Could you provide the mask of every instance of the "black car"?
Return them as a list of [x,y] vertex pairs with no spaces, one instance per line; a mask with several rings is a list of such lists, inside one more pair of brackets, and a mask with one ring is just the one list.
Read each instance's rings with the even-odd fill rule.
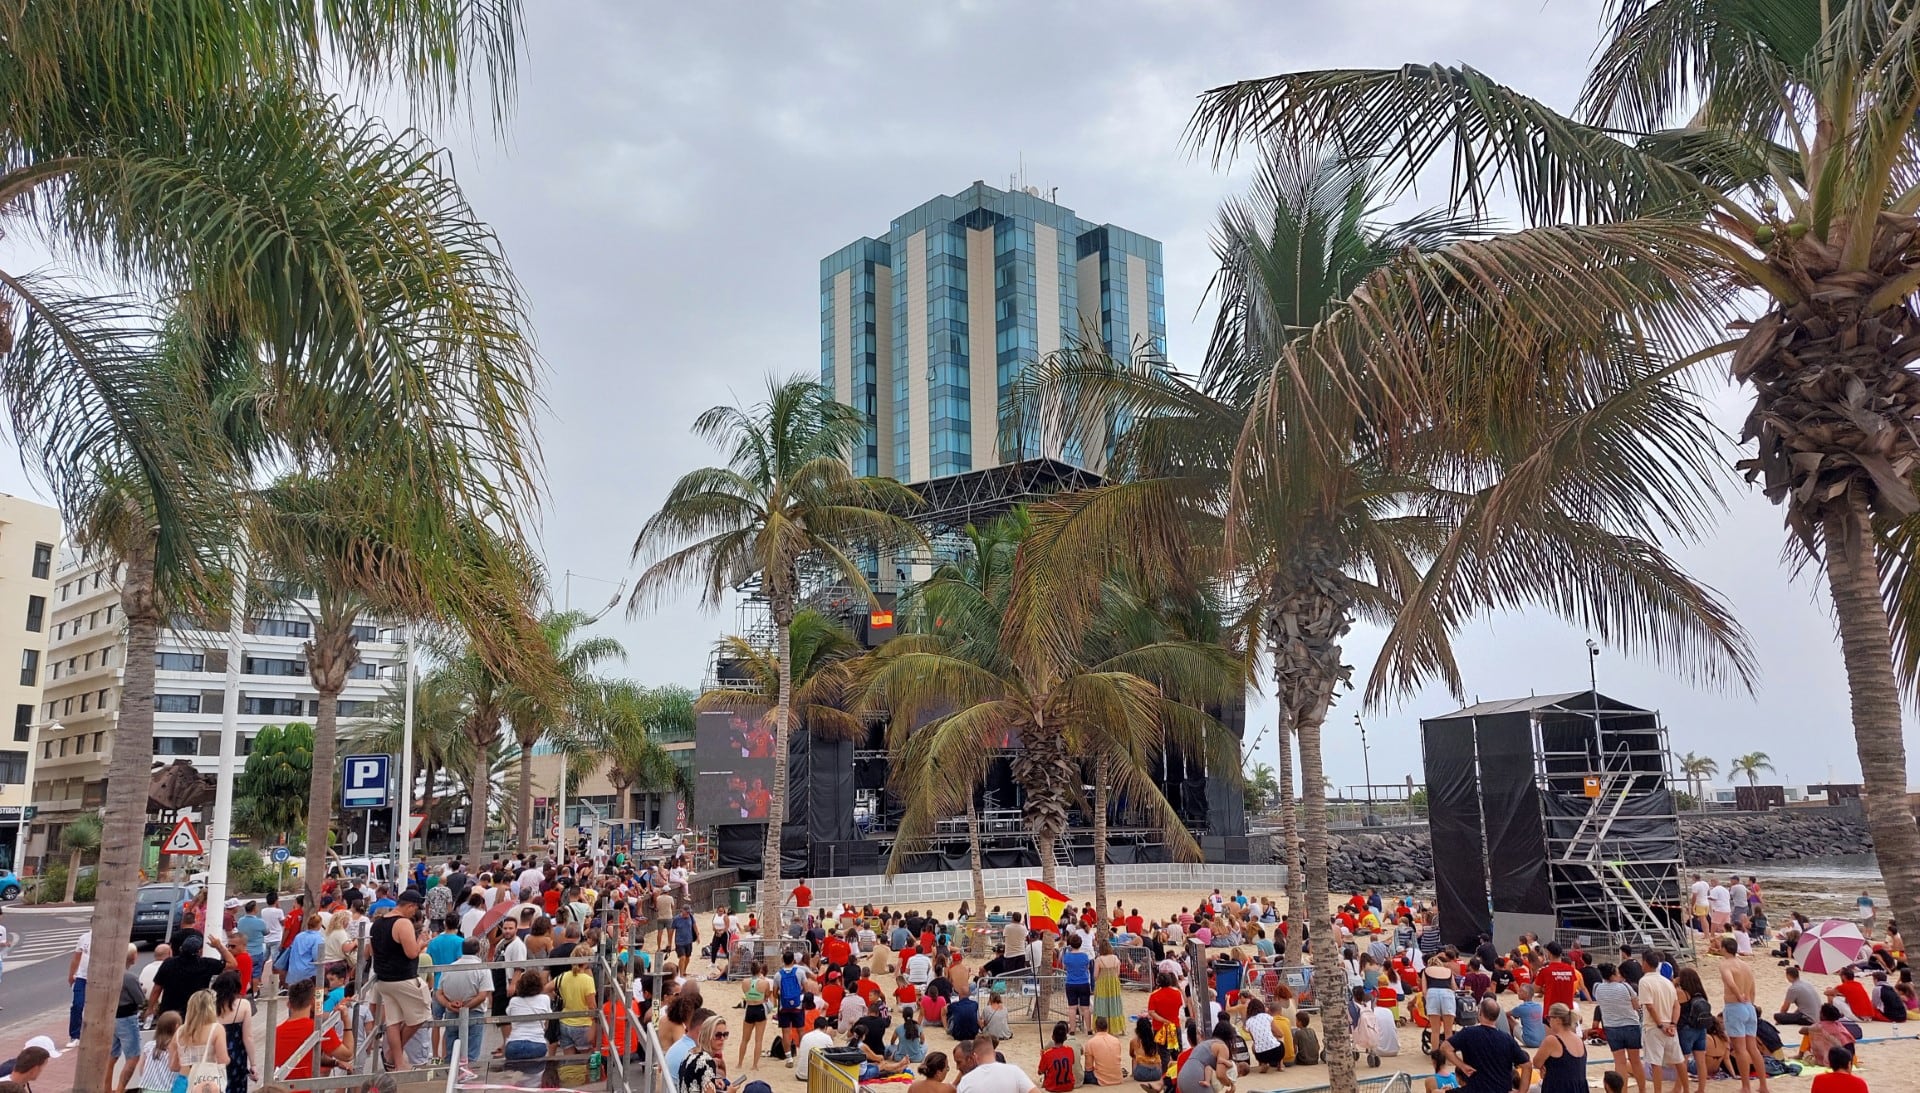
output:
[[168,940],[169,936],[178,926],[181,905],[196,888],[175,884],[148,884],[137,891],[131,937],[135,944],[155,944]]

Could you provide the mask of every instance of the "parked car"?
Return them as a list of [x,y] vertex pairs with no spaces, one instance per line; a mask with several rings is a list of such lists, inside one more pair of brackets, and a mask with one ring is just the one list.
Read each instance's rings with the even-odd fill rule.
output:
[[136,945],[145,944],[152,945],[166,940],[178,924],[181,904],[191,895],[199,892],[201,886],[167,883],[142,885],[137,891],[131,939]]
[[22,893],[22,885],[20,880],[12,870],[6,869],[0,869],[0,901],[11,901],[19,898]]

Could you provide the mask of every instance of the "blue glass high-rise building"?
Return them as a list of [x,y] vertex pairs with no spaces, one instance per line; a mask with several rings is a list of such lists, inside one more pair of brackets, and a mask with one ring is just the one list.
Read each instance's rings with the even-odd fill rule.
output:
[[1030,189],[1005,191],[977,182],[958,194],[935,198],[893,220],[884,237],[858,239],[821,261],[821,379],[838,400],[858,408],[868,422],[864,442],[851,454],[855,472],[920,482],[1027,459],[1053,458],[1097,473],[1106,453],[1001,427],[1017,381],[1032,362],[1087,336],[1095,337],[1118,359],[1132,359],[1143,350],[1164,357],[1166,333],[1161,243],[1112,224],[1095,224]]

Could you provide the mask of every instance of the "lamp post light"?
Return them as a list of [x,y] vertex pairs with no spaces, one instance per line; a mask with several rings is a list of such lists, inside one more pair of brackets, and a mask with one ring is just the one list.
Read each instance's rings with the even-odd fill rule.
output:
[[1370,771],[1370,754],[1365,725],[1360,715],[1357,711],[1354,716],[1355,723],[1360,735],[1363,751],[1363,770],[1366,783],[1366,809],[1364,825],[1370,827],[1379,825],[1374,806],[1374,794]]

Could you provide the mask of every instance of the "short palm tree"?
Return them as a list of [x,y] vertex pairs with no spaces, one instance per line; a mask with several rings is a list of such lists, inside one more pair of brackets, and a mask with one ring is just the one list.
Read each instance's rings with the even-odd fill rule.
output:
[[81,868],[86,856],[99,853],[103,828],[101,818],[97,812],[86,812],[68,823],[61,830],[60,847],[68,852],[66,888],[62,898],[64,902],[73,903]]
[[577,610],[546,613],[539,621],[538,638],[544,659],[556,667],[555,677],[535,688],[515,687],[506,700],[507,720],[518,743],[523,764],[516,826],[520,848],[524,854],[542,841],[533,830],[533,785],[531,764],[534,749],[543,739],[570,731],[598,683],[592,672],[604,662],[626,659],[625,647],[611,637],[583,633],[592,625],[593,617]]
[[[1730,372],[1754,397],[1742,439],[1753,447],[1741,467],[1784,512],[1790,550],[1822,566],[1838,626],[1869,825],[1896,918],[1920,920],[1920,832],[1908,807],[1900,693],[1920,669],[1920,437],[1910,427],[1920,403],[1910,344],[1920,329],[1914,244],[1920,237],[1916,90],[1920,80],[1920,11],[1886,0],[1754,4],[1736,0],[1613,0],[1577,112],[1561,113],[1473,68],[1436,65],[1300,72],[1233,84],[1207,92],[1193,125],[1196,138],[1222,154],[1245,139],[1329,142],[1356,156],[1377,157],[1396,183],[1409,183],[1435,161],[1451,164],[1451,203],[1476,209],[1496,191],[1509,195],[1532,225],[1492,247],[1500,257],[1463,273],[1470,284],[1523,269],[1539,276],[1533,299],[1554,301],[1563,323],[1620,330],[1624,299],[1605,284],[1623,257],[1631,257],[1641,284],[1673,304],[1638,326],[1687,363]],[[1699,495],[1717,460],[1676,465],[1668,496]]]
[[1687,781],[1695,801],[1695,808],[1704,807],[1705,784],[1718,773],[1718,762],[1709,757],[1697,755],[1689,751],[1678,760],[1680,771]]
[[798,377],[782,381],[770,379],[766,400],[750,409],[718,405],[696,419],[694,431],[725,449],[729,463],[684,474],[638,534],[633,554],[647,564],[631,597],[630,610],[637,610],[689,585],[700,589],[702,604],[714,609],[727,591],[757,580],[775,625],[778,660],[772,799],[762,859],[761,921],[779,923],[781,826],[784,820],[793,696],[790,632],[809,578],[819,572],[853,587],[864,600],[873,597],[856,555],[865,550],[886,558],[897,545],[923,541],[904,515],[920,502],[914,492],[892,480],[854,475],[846,460],[866,427],[856,410],[833,401],[830,392],[816,381]]
[[436,634],[428,644],[439,663],[433,674],[444,678],[448,687],[462,695],[464,715],[459,728],[470,768],[463,772],[469,798],[469,810],[466,822],[466,860],[471,863],[486,862],[486,836],[493,818],[492,793],[482,792],[481,787],[498,786],[496,760],[501,752],[512,685],[507,675],[471,640],[455,631]]
[[[832,617],[810,608],[797,610],[789,630],[791,705],[797,726],[826,740],[864,740],[867,726],[856,711],[854,661],[866,652],[857,638]],[[770,718],[778,702],[781,662],[773,650],[761,648],[742,635],[727,635],[716,645],[716,656],[746,678],[745,684],[706,691],[696,700],[696,709],[764,708]]]
[[1750,787],[1757,787],[1760,772],[1775,772],[1769,757],[1765,752],[1756,751],[1736,757],[1730,761],[1729,772],[1729,781],[1744,776],[1749,782]]
[[[1465,222],[1434,214],[1388,228],[1372,224],[1381,186],[1365,167],[1294,146],[1268,145],[1250,198],[1228,205],[1217,234],[1219,314],[1203,372],[1193,381],[1151,360],[1145,368],[1074,350],[1037,373],[1038,405],[1069,408],[1068,430],[1100,429],[1119,407],[1135,422],[1116,446],[1111,485],[1062,499],[1055,551],[1064,572],[1128,572],[1151,588],[1164,574],[1214,569],[1238,588],[1247,607],[1237,621],[1274,676],[1282,757],[1298,744],[1302,889],[1288,891],[1292,912],[1318,924],[1327,900],[1327,825],[1322,728],[1341,686],[1349,680],[1342,643],[1355,621],[1372,620],[1388,633],[1363,693],[1372,701],[1396,696],[1433,677],[1461,691],[1450,635],[1464,620],[1493,609],[1539,605],[1605,628],[1635,648],[1668,656],[1709,679],[1745,678],[1751,667],[1744,639],[1715,596],[1688,580],[1654,540],[1697,527],[1698,508],[1649,501],[1672,467],[1698,463],[1708,433],[1652,362],[1610,331],[1579,331],[1544,309],[1520,317],[1505,297],[1464,292],[1455,274],[1501,263]],[[1337,983],[1342,972],[1332,930],[1311,930],[1315,973]],[[1353,1083],[1344,1023],[1326,1028],[1334,1089]],[[1500,353],[1526,359],[1533,372],[1500,388],[1475,378]],[[1677,411],[1691,428],[1644,436],[1636,426]],[[1638,281],[1616,265],[1615,297],[1632,298]],[[1396,318],[1391,333],[1366,333],[1385,314]]]
[[695,713],[692,692],[680,687],[645,688],[627,680],[604,682],[589,692],[577,727],[587,753],[597,756],[617,797],[616,819],[631,819],[632,791],[692,793],[692,786],[686,772],[656,739],[657,733],[670,732],[684,733],[693,730]]
[[[420,811],[430,825],[448,803],[438,794],[442,780],[467,790],[469,801],[485,799],[486,786],[476,788],[468,783],[472,775],[471,745],[461,730],[467,716],[466,696],[445,672],[430,669],[415,681],[412,738],[413,756],[412,767],[421,784]],[[346,727],[351,746],[363,753],[399,755],[405,742],[405,679],[392,680],[367,714],[350,720]],[[412,786],[403,791],[412,799]]]

